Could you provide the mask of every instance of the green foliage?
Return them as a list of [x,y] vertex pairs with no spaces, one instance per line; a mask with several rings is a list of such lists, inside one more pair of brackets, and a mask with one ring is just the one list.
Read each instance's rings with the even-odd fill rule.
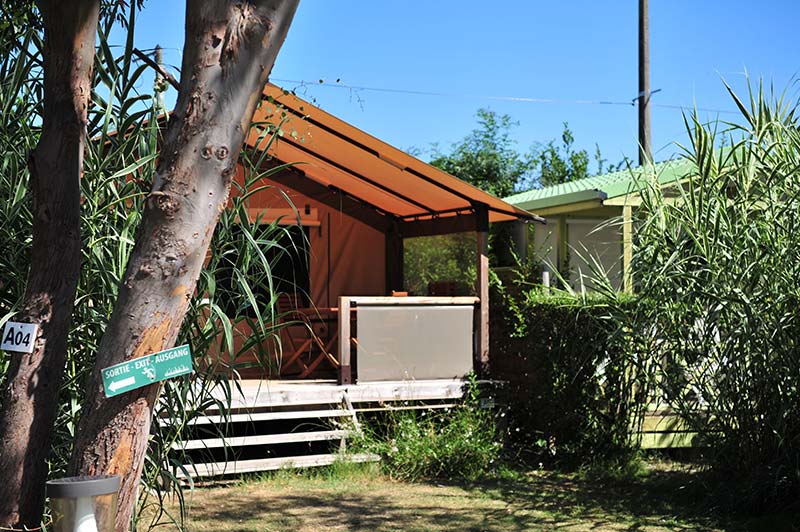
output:
[[23,40],[26,36],[34,33],[38,34],[42,24],[41,18],[39,12],[34,8],[34,4],[32,0],[8,0],[0,6],[0,41],[4,50],[12,49],[16,50],[20,48]]
[[[532,151],[531,158],[538,177],[538,186],[545,187],[582,179],[590,176],[589,167],[590,158],[588,153],[585,149],[579,150],[574,149],[574,137],[567,122],[564,122],[560,146],[553,139],[544,145],[536,145]],[[626,167],[628,161],[623,161],[617,164],[607,164],[607,160],[603,158],[599,147],[596,143],[593,157],[597,166],[597,174],[616,171]]]
[[589,176],[588,168],[589,158],[586,150],[577,150],[573,149],[574,138],[567,122],[564,122],[564,128],[561,138],[562,142],[561,146],[556,145],[555,140],[552,140],[542,147],[534,150],[534,156],[539,172],[539,185],[544,186],[550,186],[584,178]]
[[540,460],[552,460],[570,466],[626,468],[636,457],[637,443],[631,433],[641,414],[641,395],[646,389],[645,375],[628,355],[628,336],[607,319],[610,307],[626,308],[630,303],[622,298],[610,302],[606,296],[577,297],[573,294],[554,291],[545,294],[540,287],[506,285],[500,284],[492,294],[492,377],[508,382],[507,392],[510,409],[510,436],[525,449],[533,451]]
[[502,446],[498,438],[498,433],[492,411],[480,407],[477,381],[473,377],[466,390],[464,404],[455,408],[444,410],[402,410],[389,413],[382,422],[365,427],[362,437],[354,443],[358,448],[381,455],[387,475],[402,480],[439,479],[458,479],[475,480],[488,474],[495,464]]
[[[27,187],[28,155],[36,145],[39,129],[35,124],[41,124],[41,107],[39,96],[42,90],[41,57],[27,50],[42,45],[37,32],[29,31],[18,35],[20,41],[0,41],[0,229],[0,271],[6,272],[0,280],[0,327],[12,317],[18,301],[22,299],[25,287],[24,279],[20,280],[16,277],[19,272],[28,272],[32,217]],[[7,367],[5,357],[0,362],[0,375],[4,375]],[[19,28],[4,28],[3,31],[23,31]]]
[[531,161],[516,151],[510,135],[511,128],[519,123],[513,121],[509,115],[499,115],[495,112],[487,109],[479,109],[477,113],[479,127],[470,132],[465,138],[453,145],[451,153],[445,155],[436,150],[431,164],[485,191],[500,197],[508,196],[514,192],[519,183],[529,178],[532,170]]
[[[5,46],[17,47],[21,44],[21,37],[27,33],[32,32],[41,33],[43,28],[43,20],[34,0],[5,0],[0,7],[0,41]],[[141,10],[146,0],[100,0],[100,14],[101,24],[108,26],[116,24],[123,28],[127,28],[131,10]]]
[[[508,115],[500,115],[488,109],[479,109],[477,113],[479,127],[470,132],[466,137],[453,145],[450,154],[445,154],[436,149],[431,164],[485,191],[503,198],[521,190],[554,185],[590,176],[588,168],[590,159],[587,151],[574,149],[574,136],[565,121],[560,145],[552,140],[543,145],[537,143],[528,154],[521,154],[515,148],[510,135],[512,128],[518,124]],[[601,155],[599,146],[595,145],[594,158],[600,174],[605,169],[610,172],[624,167],[625,163],[606,166],[607,161]]]
[[427,295],[429,284],[438,281],[452,281],[456,283],[458,295],[468,295],[474,293],[476,274],[476,241],[474,233],[456,233],[456,234],[404,239],[404,273],[405,289],[414,295]]
[[[692,143],[685,151],[695,166],[675,200],[652,182],[643,191],[633,258],[640,304],[626,327],[639,333],[652,349],[646,354],[658,362],[663,396],[706,440],[718,471],[728,478],[739,502],[763,507],[796,500],[800,492],[800,336],[800,293],[797,281],[800,277],[800,136],[797,119],[798,100],[788,101],[758,86],[746,103],[730,92],[743,117],[742,124],[728,124],[725,132],[704,124],[694,115],[686,119]],[[717,149],[723,137],[728,147]]]

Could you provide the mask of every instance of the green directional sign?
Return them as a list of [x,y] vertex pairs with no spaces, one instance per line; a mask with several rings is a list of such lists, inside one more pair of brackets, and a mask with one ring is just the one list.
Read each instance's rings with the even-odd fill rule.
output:
[[156,380],[159,381],[193,372],[191,352],[189,345],[183,345],[177,347],[150,355],[155,372]]
[[193,372],[191,352],[188,345],[183,345],[174,348],[138,358],[103,369],[102,376],[106,396],[111,397],[148,385],[174,377]]

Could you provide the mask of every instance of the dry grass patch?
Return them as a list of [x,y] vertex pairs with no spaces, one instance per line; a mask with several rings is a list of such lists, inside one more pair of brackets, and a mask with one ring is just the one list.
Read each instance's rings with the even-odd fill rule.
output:
[[198,488],[186,496],[189,509],[187,528],[188,532],[315,532],[324,530],[358,532],[418,531],[423,532],[456,531],[539,531],[560,530],[572,532],[633,530],[647,532],[682,531],[798,530],[784,517],[764,523],[734,522],[701,505],[703,486],[686,468],[653,468],[641,479],[618,481],[591,481],[572,474],[539,471],[513,475],[498,481],[461,485],[396,482],[383,475],[376,466],[298,473],[284,472],[223,487]]

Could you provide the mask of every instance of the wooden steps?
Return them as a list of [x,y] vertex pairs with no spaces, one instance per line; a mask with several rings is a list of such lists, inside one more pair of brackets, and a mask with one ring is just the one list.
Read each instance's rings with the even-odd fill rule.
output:
[[[334,382],[242,381],[237,387],[239,391],[231,398],[231,411],[224,416],[219,410],[211,409],[182,425],[182,440],[172,445],[168,460],[170,469],[176,477],[184,480],[235,475],[293,467],[313,467],[329,465],[338,461],[366,462],[379,460],[376,455],[346,453],[348,437],[361,430],[359,417],[372,418],[386,411],[452,408],[457,407],[463,392],[464,383],[460,378],[423,381],[360,383],[356,385],[338,385]],[[170,425],[172,420],[160,419],[161,425]]]
[[[242,381],[232,399],[232,409],[272,408],[289,407],[294,409],[301,405],[309,406],[338,404],[344,392],[356,406],[372,403],[391,404],[398,405],[404,402],[437,401],[446,400],[457,401],[462,397],[465,381],[461,379],[440,379],[430,380],[367,382],[350,385],[338,385],[334,382],[314,381],[306,383],[299,381]],[[220,393],[215,398],[222,402],[227,402],[224,394]]]
[[229,423],[255,422],[260,421],[283,420],[314,418],[335,418],[342,417],[349,414],[349,412],[344,412],[340,409],[328,410],[305,410],[289,411],[267,412],[252,412],[232,414],[227,416],[219,415],[214,415],[200,416],[191,420],[188,424],[192,426],[201,425],[216,425]]
[[[171,445],[171,460],[182,465],[174,468],[176,477],[181,479],[235,475],[293,467],[316,467],[342,461],[362,462],[375,460],[376,456],[344,453],[348,436],[360,430],[355,411],[346,391],[339,393],[335,402],[324,404],[309,404],[274,406],[265,411],[261,408],[237,408],[233,413],[226,415],[211,411],[186,423],[184,439]],[[167,418],[160,423],[170,423]]]
[[185,450],[202,449],[222,448],[227,447],[241,447],[251,445],[272,445],[284,443],[295,443],[315,441],[336,440],[340,440],[347,437],[347,431],[341,430],[329,430],[327,431],[322,431],[267,435],[192,440],[173,444],[172,448]]
[[443,403],[439,404],[409,405],[374,407],[357,407],[354,409],[356,413],[383,412],[390,411],[402,411],[425,410],[436,410],[456,408],[462,405],[456,403]]

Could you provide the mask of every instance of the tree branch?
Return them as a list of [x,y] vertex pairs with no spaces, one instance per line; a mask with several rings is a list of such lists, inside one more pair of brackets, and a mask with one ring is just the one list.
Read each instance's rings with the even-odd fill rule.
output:
[[170,73],[137,48],[133,48],[133,53],[148,66],[152,68],[160,74],[178,91],[180,87],[179,81]]

